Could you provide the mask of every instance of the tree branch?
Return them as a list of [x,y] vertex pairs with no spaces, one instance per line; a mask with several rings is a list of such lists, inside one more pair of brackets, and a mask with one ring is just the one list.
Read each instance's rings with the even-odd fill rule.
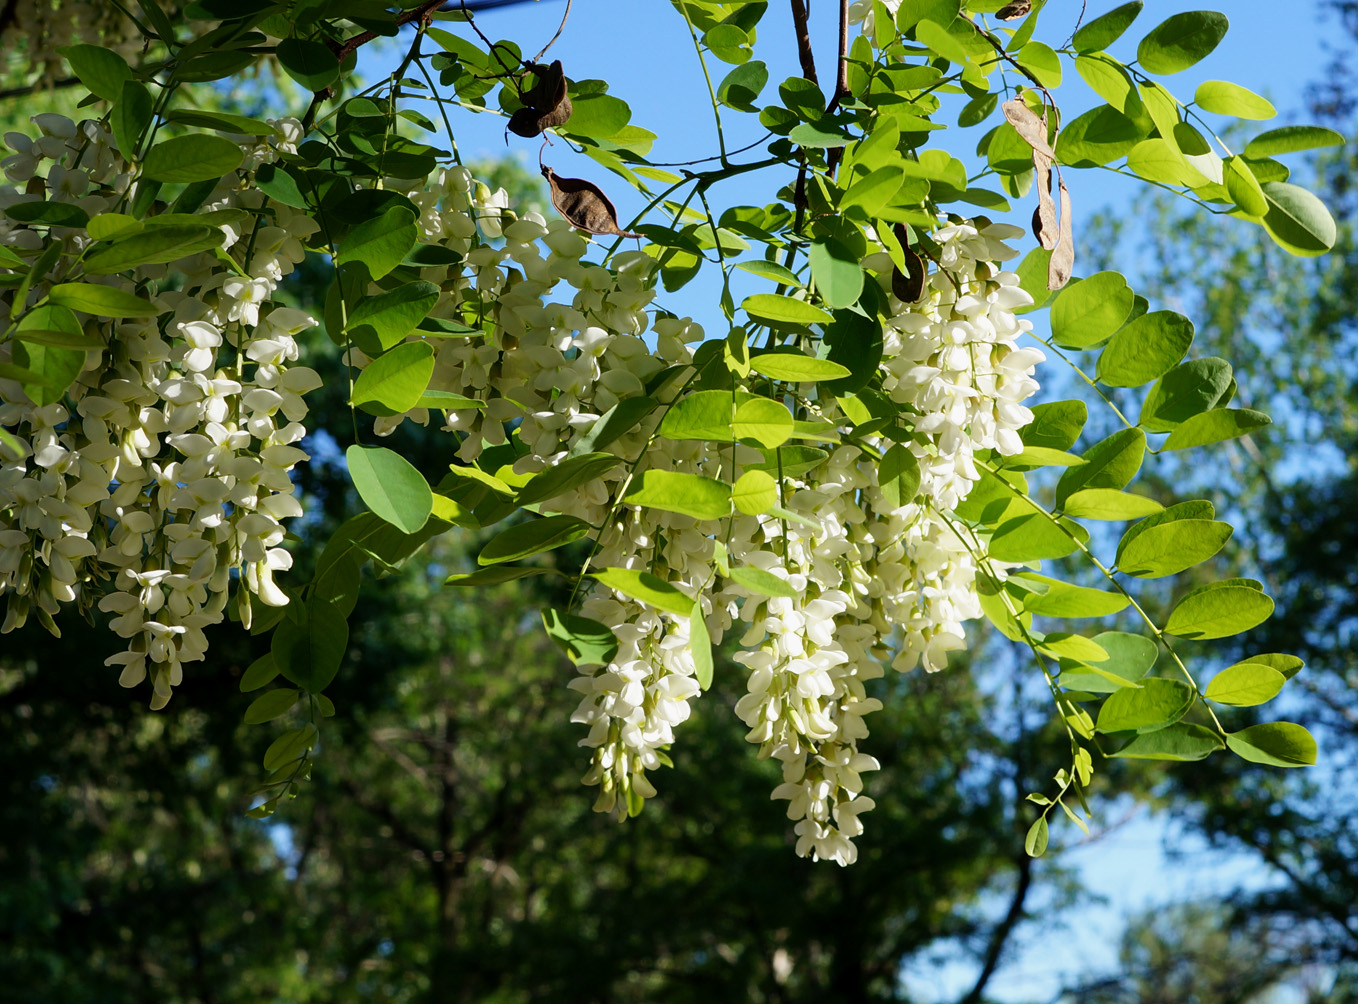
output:
[[1013,930],[1023,918],[1023,907],[1031,884],[1033,859],[1025,854],[1018,859],[1018,882],[1007,913],[992,932],[986,951],[982,969],[974,986],[958,1004],[981,1004],[983,991],[997,968],[1005,945]]
[[808,21],[808,10],[803,0],[791,0],[791,8],[798,47],[798,53],[803,75],[814,83],[818,83],[809,34]]

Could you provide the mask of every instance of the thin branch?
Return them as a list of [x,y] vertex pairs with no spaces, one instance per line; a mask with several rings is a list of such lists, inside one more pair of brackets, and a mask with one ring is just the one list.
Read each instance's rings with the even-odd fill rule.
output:
[[53,81],[47,81],[39,80],[27,85],[0,90],[0,100],[31,95],[41,89],[52,89],[69,87],[81,83],[75,76]]
[[[396,18],[395,23],[397,27],[415,21],[427,22],[431,18],[433,13],[444,4],[446,0],[431,0],[417,8],[404,12]],[[336,49],[336,56],[341,63],[358,48],[379,36],[375,31],[365,31],[346,41]]]
[[803,0],[791,0],[791,7],[798,47],[798,53],[804,77],[814,83],[818,83],[809,33],[808,22],[808,10]]
[[548,42],[533,58],[532,62],[537,63],[560,37],[564,30],[570,13],[573,0],[567,0],[566,7],[559,26],[556,32]]
[[848,62],[850,45],[849,38],[849,0],[841,0],[839,22],[839,54],[837,68],[836,89],[826,109],[827,114],[836,110],[844,99],[849,96],[848,73]]
[[993,930],[988,944],[982,969],[974,986],[958,1004],[981,1004],[985,987],[997,969],[1005,945],[1017,924],[1023,919],[1025,901],[1031,884],[1033,859],[1025,854],[1018,859],[1018,883],[1006,915]]

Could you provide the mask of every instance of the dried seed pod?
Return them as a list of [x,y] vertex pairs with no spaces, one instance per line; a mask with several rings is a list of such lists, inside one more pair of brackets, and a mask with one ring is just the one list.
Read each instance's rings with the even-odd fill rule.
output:
[[574,226],[591,234],[639,238],[643,235],[626,231],[620,228],[615,207],[599,187],[586,180],[560,177],[549,167],[544,165],[540,170],[550,185],[553,206]]
[[1072,276],[1075,257],[1073,241],[1073,226],[1071,200],[1064,180],[1059,178],[1060,217],[1059,240],[1052,253],[1049,265],[1048,289],[1055,290],[1063,288]]
[[1033,212],[1032,225],[1034,235],[1042,247],[1048,250],[1054,249],[1059,238],[1056,205],[1051,194],[1052,168],[1052,160],[1034,150],[1033,157],[1035,172],[1035,181],[1038,194],[1038,205]]
[[1040,117],[1035,113],[1020,99],[1014,99],[1002,103],[1001,109],[1006,119],[1026,142],[1036,151],[1051,159],[1055,160],[1055,154],[1047,140],[1047,124],[1045,116]]
[[998,10],[995,14],[997,19],[1006,21],[1018,19],[1028,14],[1032,8],[1031,0],[1014,0]]
[[538,64],[529,64],[529,68],[537,75],[537,82],[531,89],[523,93],[522,98],[525,106],[511,115],[508,125],[509,130],[518,135],[529,138],[539,135],[546,129],[562,125],[570,118],[573,108],[567,92],[567,83],[560,60],[556,60],[549,66]]

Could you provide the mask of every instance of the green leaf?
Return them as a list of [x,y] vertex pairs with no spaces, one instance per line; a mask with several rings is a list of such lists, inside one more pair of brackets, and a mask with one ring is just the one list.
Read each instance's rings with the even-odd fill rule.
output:
[[748,515],[758,515],[767,512],[779,502],[778,485],[774,478],[766,472],[759,470],[749,470],[742,475],[731,488],[731,501],[737,510]]
[[418,341],[403,344],[379,356],[361,371],[355,382],[350,404],[379,415],[399,414],[416,406],[428,387],[435,365],[433,347],[426,342]]
[[1055,151],[1061,163],[1079,167],[1100,166],[1125,156],[1145,137],[1140,127],[1125,115],[1108,105],[1102,105],[1084,113],[1068,123],[1061,133]]
[[315,746],[318,738],[318,730],[314,724],[308,723],[303,727],[285,732],[272,742],[264,754],[263,763],[265,770],[275,771],[292,764],[303,757],[307,751]]
[[1228,20],[1224,14],[1211,11],[1192,11],[1173,15],[1160,24],[1144,37],[1138,47],[1138,60],[1146,71],[1160,75],[1170,75],[1191,67],[1213,51],[1228,31]]
[[1143,6],[1142,0],[1125,3],[1081,26],[1074,34],[1072,41],[1074,48],[1081,53],[1098,51],[1105,49],[1123,35],[1139,14]]
[[1166,634],[1197,640],[1214,639],[1242,633],[1262,623],[1273,611],[1275,601],[1261,591],[1260,585],[1252,580],[1236,579],[1213,583],[1194,589],[1180,600],[1170,614],[1164,628]]
[[614,96],[602,93],[581,96],[571,93],[572,114],[568,122],[559,130],[573,135],[604,139],[617,135],[630,121],[631,111],[626,102]]
[[774,282],[794,287],[802,287],[803,283],[794,272],[779,264],[762,259],[756,259],[747,261],[735,262],[735,267]]
[[1266,131],[1250,141],[1245,148],[1243,155],[1250,158],[1267,158],[1282,154],[1332,146],[1340,146],[1346,142],[1343,135],[1331,129],[1312,125],[1293,125]]
[[562,573],[553,568],[545,566],[511,566],[498,564],[488,566],[471,573],[458,573],[448,576],[444,581],[444,585],[456,587],[478,587],[501,584],[525,578]]
[[414,213],[406,207],[397,205],[389,209],[380,216],[362,222],[353,228],[340,244],[336,261],[341,265],[351,262],[361,262],[366,265],[372,278],[379,279],[398,266],[415,244],[418,236]]
[[1107,755],[1114,757],[1129,759],[1141,759],[1183,762],[1200,761],[1225,745],[1220,737],[1210,729],[1200,725],[1181,722],[1153,732],[1139,735],[1120,750]]
[[1056,506],[1061,509],[1069,497],[1076,492],[1088,488],[1107,488],[1122,489],[1133,479],[1139,469],[1145,453],[1145,435],[1140,429],[1122,429],[1090,447],[1084,453],[1086,464],[1066,470],[1058,481],[1056,491]]
[[403,284],[395,289],[372,296],[364,296],[348,313],[346,331],[350,332],[356,344],[372,357],[397,345],[425,318],[438,300],[440,290],[432,282],[418,281]]
[[1204,692],[1206,698],[1215,702],[1232,706],[1243,707],[1257,706],[1270,700],[1280,692],[1286,681],[1286,677],[1276,669],[1260,663],[1242,662],[1229,667],[1218,673],[1209,683]]
[[904,174],[898,165],[888,165],[877,169],[866,175],[853,180],[846,190],[840,202],[841,211],[846,212],[852,209],[859,209],[870,219],[875,218],[887,205],[901,187],[904,180]]
[[656,470],[649,470],[642,473],[635,485],[628,493],[625,500],[628,504],[687,515],[700,520],[714,520],[730,515],[731,487],[719,481],[694,474]]
[[566,458],[554,465],[536,474],[519,490],[516,500],[520,506],[530,505],[553,498],[596,480],[623,462],[622,458],[609,453],[587,453]]
[[149,301],[122,288],[77,282],[57,284],[48,293],[50,302],[104,318],[147,317],[156,316],[162,311]]
[[673,585],[648,572],[633,569],[609,568],[590,573],[592,577],[617,592],[666,612],[685,617],[691,614],[695,602],[693,598]]
[[1254,430],[1271,424],[1271,419],[1263,413],[1247,409],[1234,409],[1220,408],[1194,415],[1185,420],[1172,431],[1162,446],[1162,450],[1174,450],[1185,449],[1222,441],[1244,435]]
[[420,472],[402,456],[385,447],[366,447],[356,444],[348,447],[345,455],[350,476],[364,504],[378,517],[409,534],[419,531],[427,521],[433,506],[432,491]]
[[1078,74],[1090,87],[1112,107],[1134,121],[1144,115],[1144,108],[1135,83],[1126,69],[1119,61],[1102,54],[1078,56],[1075,63]]
[[794,598],[798,595],[789,582],[770,571],[748,566],[730,568],[729,578],[754,594],[775,597]]
[[276,719],[289,711],[297,703],[301,691],[291,688],[279,688],[265,693],[251,703],[244,714],[244,724],[260,724]]
[[1164,374],[1152,387],[1145,397],[1138,424],[1152,432],[1168,432],[1193,416],[1217,407],[1232,384],[1232,368],[1226,360],[1216,357],[1208,357],[1184,362]]
[[[1031,306],[1017,308],[1016,313],[1026,313],[1041,308],[1052,295],[1047,282],[1052,251],[1037,245],[1027,253],[1020,263],[1016,271],[1020,281],[1020,287],[1032,297],[1034,302]],[[1005,124],[1012,132],[1012,127]]]
[[745,401],[736,408],[732,430],[735,438],[743,442],[750,441],[764,449],[775,449],[792,437],[794,429],[793,417],[783,403],[766,398],[756,397]]
[[602,449],[637,428],[642,420],[658,406],[658,402],[650,396],[623,399],[603,414],[583,437],[577,440],[570,450],[570,455],[578,455]]
[[1163,511],[1160,503],[1144,496],[1107,488],[1092,488],[1075,492],[1068,497],[1062,511],[1068,516],[1108,521],[1118,521],[1136,519]]
[[562,649],[575,666],[606,665],[612,661],[618,649],[618,641],[610,628],[602,623],[580,616],[562,613],[553,609],[542,612],[542,619],[547,633]]
[[1071,618],[1102,617],[1118,612],[1129,605],[1130,600],[1122,594],[1073,584],[1030,573],[1023,573],[1015,577],[1024,585],[1037,582],[1045,591],[1031,593],[1024,597],[1023,610],[1036,616]]
[[495,564],[516,560],[559,547],[579,539],[589,532],[591,527],[579,518],[564,514],[544,517],[513,525],[498,534],[484,546],[477,559],[479,565]]
[[833,309],[848,307],[856,303],[863,289],[864,277],[856,255],[835,241],[827,239],[812,244],[808,253],[812,276],[818,293],[825,304]]
[[802,123],[794,127],[788,134],[788,138],[801,147],[829,149],[846,146],[852,139],[850,133],[826,123]]
[[1264,665],[1274,669],[1281,673],[1285,679],[1291,679],[1304,667],[1305,663],[1300,657],[1279,653],[1253,655],[1241,662]]
[[1197,171],[1190,166],[1176,146],[1159,137],[1142,140],[1127,154],[1127,166],[1140,177],[1151,182],[1176,186],[1189,186],[1191,180],[1202,180]]
[[[104,342],[85,333],[79,321],[71,309],[64,305],[50,303],[33,308],[18,323],[14,331],[14,337],[23,341],[66,349],[104,349]],[[56,378],[64,389],[79,371],[78,367],[69,376],[65,375]]]
[[1282,767],[1310,766],[1316,764],[1317,748],[1315,740],[1303,726],[1287,722],[1276,722],[1256,725],[1226,736],[1226,745],[1240,757],[1251,762]]
[[798,383],[837,379],[849,376],[851,371],[846,367],[832,361],[814,358],[797,352],[785,352],[774,351],[752,356],[750,361],[751,369],[760,374],[772,379]]
[[1121,274],[1111,271],[1104,271],[1068,285],[1058,295],[1051,308],[1051,326],[1054,340],[1060,345],[1076,348],[1084,348],[1096,345],[1115,333],[1124,323],[1132,310],[1134,294]]
[[1025,837],[1025,852],[1031,857],[1041,857],[1047,848],[1049,840],[1049,827],[1045,815],[1039,817],[1030,827]]
[[1043,513],[1030,513],[1003,522],[999,525],[991,539],[987,552],[991,558],[1002,561],[1025,562],[1040,559],[1064,557],[1078,549],[1078,543],[1069,532]]
[[[75,382],[86,361],[86,351],[30,341],[26,339],[12,343],[11,357],[14,365],[33,374],[31,378],[18,377],[25,393],[36,404],[40,406],[60,401],[69,387]],[[39,312],[35,310],[25,318],[26,323]],[[57,311],[66,309],[54,307],[47,310]],[[34,320],[33,323],[49,323]],[[25,333],[21,329],[20,338]],[[54,330],[49,326],[46,330]]]
[[1076,441],[1087,420],[1088,415],[1086,403],[1079,400],[1066,400],[1041,404],[1032,407],[1033,421],[1019,431],[1022,441],[1027,447],[1040,447],[1062,451],[1068,450]]
[[1223,161],[1223,180],[1230,196],[1236,203],[1244,214],[1253,217],[1263,217],[1268,213],[1269,206],[1259,181],[1242,157],[1232,156]]
[[307,91],[319,93],[339,81],[340,65],[334,52],[322,42],[308,39],[286,38],[277,43],[276,56],[286,73]]
[[65,57],[75,75],[91,93],[109,102],[119,101],[124,83],[132,78],[132,72],[126,61],[114,51],[101,46],[81,43],[57,48],[58,52]]
[[1199,85],[1195,93],[1194,101],[1204,110],[1218,114],[1229,115],[1244,119],[1261,120],[1272,118],[1276,115],[1276,109],[1269,101],[1244,87],[1227,81],[1209,80]]
[[769,75],[766,65],[758,60],[751,60],[730,71],[717,86],[717,100],[726,106],[742,111],[751,112],[758,111],[754,104],[768,81]]
[[1177,519],[1142,528],[1143,523],[1129,530],[1119,545],[1116,560],[1119,571],[1141,578],[1156,578],[1179,573],[1217,554],[1233,534],[1233,527],[1228,523],[1206,519]]
[[278,135],[278,129],[266,122],[243,115],[198,109],[172,109],[164,115],[166,121],[197,128],[205,128],[233,134],[263,137],[274,137]]
[[253,661],[243,674],[239,683],[239,688],[242,693],[254,691],[273,681],[278,676],[278,670],[271,653],[267,653]]
[[143,160],[142,171],[143,177],[167,183],[187,183],[216,180],[240,167],[245,153],[238,144],[222,137],[203,134],[192,134],[168,139],[151,148]]
[[1104,632],[1091,639],[1107,653],[1107,658],[1085,663],[1062,664],[1060,683],[1065,689],[1109,693],[1128,687],[1134,687],[1155,664],[1158,654],[1158,647],[1154,641],[1141,635],[1123,632]]
[[1333,246],[1337,236],[1336,224],[1323,202],[1309,190],[1284,182],[1267,182],[1261,186],[1269,209],[1263,220],[1263,225],[1271,237],[1282,247],[1293,255],[1310,257],[1325,253]]
[[85,274],[113,274],[141,265],[172,262],[199,252],[221,247],[226,236],[219,228],[203,225],[169,225],[154,227],[114,241],[87,256],[84,262]]
[[743,299],[741,306],[751,318],[779,330],[803,328],[811,324],[828,324],[833,319],[829,313],[805,301],[778,294],[755,294]]
[[339,669],[348,644],[349,629],[346,617],[340,608],[328,602],[318,602],[314,598],[300,610],[300,618],[285,617],[274,631],[271,647],[271,654],[282,675],[303,689],[313,693],[321,691],[333,680]]
[[1194,333],[1193,324],[1188,318],[1174,311],[1162,310],[1145,314],[1129,323],[1114,335],[1101,353],[1098,364],[1098,379],[1109,386],[1134,387],[1148,383],[1164,374],[1182,359],[1192,342]]
[[19,222],[51,226],[72,227],[84,227],[90,219],[87,213],[78,206],[69,203],[53,201],[32,201],[13,204],[4,210],[6,216]]
[[712,684],[714,666],[711,640],[700,601],[695,601],[690,616],[690,641],[689,646],[695,668],[694,675],[700,689],[704,691],[710,688]]
[[724,390],[710,390],[691,393],[681,398],[667,411],[658,428],[659,434],[675,440],[704,440],[730,443],[734,437],[733,416],[734,411],[732,393]]
[[921,473],[919,463],[913,453],[903,444],[894,444],[884,454],[878,466],[878,485],[885,501],[892,509],[899,509],[913,502],[918,493],[921,481]]
[[1193,689],[1180,681],[1152,677],[1144,680],[1139,688],[1119,688],[1107,698],[1100,709],[1095,727],[1097,731],[1106,733],[1132,731],[1139,733],[1150,733],[1169,726],[1183,717],[1197,700]]
[[1060,85],[1062,78],[1062,70],[1059,56],[1050,46],[1038,41],[1031,41],[1018,50],[1014,57],[1020,66],[1029,71],[1044,87],[1055,88]]

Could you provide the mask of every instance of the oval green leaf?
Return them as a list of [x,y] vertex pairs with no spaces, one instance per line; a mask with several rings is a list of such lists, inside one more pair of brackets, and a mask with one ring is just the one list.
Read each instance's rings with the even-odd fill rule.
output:
[[1164,627],[1165,633],[1179,637],[1198,640],[1226,637],[1244,632],[1262,623],[1273,611],[1274,601],[1249,580],[1229,580],[1210,584],[1191,591],[1175,606]]
[[418,470],[402,456],[384,447],[367,447],[355,444],[348,447],[345,455],[350,476],[363,502],[375,515],[408,534],[416,533],[424,526],[433,508],[433,494],[428,484]]

